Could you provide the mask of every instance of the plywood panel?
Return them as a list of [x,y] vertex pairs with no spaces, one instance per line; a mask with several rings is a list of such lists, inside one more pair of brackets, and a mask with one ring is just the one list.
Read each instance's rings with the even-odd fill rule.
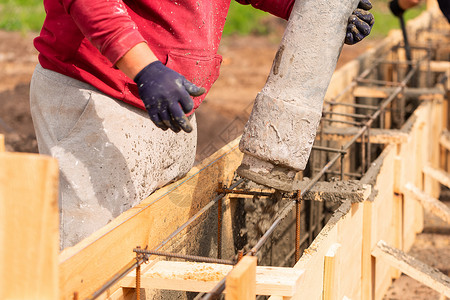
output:
[[[395,226],[396,219],[394,207],[394,169],[396,157],[396,147],[393,145],[389,145],[383,152],[376,161],[375,164],[380,164],[379,169],[374,188],[377,192],[372,205],[372,228],[371,247],[373,247],[375,242],[382,237],[390,241],[396,241],[396,231],[391,229]],[[373,285],[375,292],[375,299],[379,299],[380,295],[382,296],[389,285],[392,272],[391,267],[387,264],[382,262],[376,261],[375,267],[374,271],[376,275]]]
[[338,243],[342,246],[339,250],[341,254],[338,261],[337,278],[342,278],[350,276],[355,280],[341,280],[339,286],[339,291],[337,299],[341,299],[345,296],[351,299],[361,299],[361,286],[360,279],[362,276],[362,254],[363,222],[363,203],[352,203],[351,209],[338,223]]

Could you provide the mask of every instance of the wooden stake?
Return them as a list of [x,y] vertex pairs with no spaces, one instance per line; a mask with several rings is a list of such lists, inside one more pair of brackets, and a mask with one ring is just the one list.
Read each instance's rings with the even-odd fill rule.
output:
[[56,160],[35,154],[9,153],[0,153],[0,299],[59,299],[58,270],[59,235],[58,208],[58,168]]
[[324,270],[323,293],[323,300],[333,300],[338,298],[337,288],[338,286],[336,282],[337,256],[337,252],[341,245],[337,243],[332,245],[326,254],[324,258]]
[[252,256],[245,256],[236,266],[229,274],[226,279],[226,300],[254,300],[256,296],[256,272],[257,258]]
[[400,250],[389,246],[389,245],[381,239],[377,244],[372,253],[377,259],[382,259],[394,267],[416,280],[450,298],[450,278],[437,270],[429,266]]

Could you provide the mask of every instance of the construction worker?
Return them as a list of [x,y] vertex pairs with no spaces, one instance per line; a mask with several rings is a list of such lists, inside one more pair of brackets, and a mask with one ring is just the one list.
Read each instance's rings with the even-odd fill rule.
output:
[[[389,6],[391,11],[395,16],[400,17],[406,10],[414,7],[418,5],[422,1],[418,0],[393,0],[389,2]],[[441,10],[444,15],[447,19],[450,24],[450,0],[438,0],[438,3]]]
[[[51,155],[59,160],[60,176],[61,248],[73,245],[103,226],[121,213],[137,204],[156,189],[185,175],[193,165],[196,151],[196,126],[194,110],[200,105],[207,92],[218,77],[221,57],[217,52],[230,0],[163,0],[159,1],[43,0],[47,15],[40,34],[33,43],[39,52],[39,63],[33,75],[30,94],[30,105],[40,153]],[[346,42],[353,45],[370,33],[374,18],[367,10],[371,8],[370,0],[361,0],[359,7],[349,19]],[[287,20],[295,0],[237,0],[243,4],[249,4]]]

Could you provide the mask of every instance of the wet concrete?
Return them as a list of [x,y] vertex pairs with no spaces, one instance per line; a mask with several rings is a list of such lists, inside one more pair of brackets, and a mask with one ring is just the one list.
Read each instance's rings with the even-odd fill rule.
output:
[[[371,185],[366,185],[356,180],[350,180],[348,181],[318,182],[308,191],[303,195],[303,200],[312,201],[340,202],[343,202],[347,200],[351,201],[352,203],[365,201],[367,197],[371,191]],[[297,183],[300,190],[308,184],[310,180],[307,179]]]

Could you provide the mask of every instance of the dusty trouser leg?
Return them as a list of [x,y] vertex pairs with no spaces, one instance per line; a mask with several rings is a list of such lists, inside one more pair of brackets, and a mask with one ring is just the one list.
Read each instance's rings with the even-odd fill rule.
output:
[[194,116],[191,121],[195,130],[188,134],[183,132],[175,133],[169,130],[163,131],[155,126],[148,117],[146,112],[115,100],[95,90],[92,86],[37,66],[32,79],[30,98],[31,109],[40,153],[50,155],[58,159],[60,172],[61,248],[72,246],[106,224],[121,213],[140,202],[156,189],[186,174],[194,164],[196,143],[196,124]]

